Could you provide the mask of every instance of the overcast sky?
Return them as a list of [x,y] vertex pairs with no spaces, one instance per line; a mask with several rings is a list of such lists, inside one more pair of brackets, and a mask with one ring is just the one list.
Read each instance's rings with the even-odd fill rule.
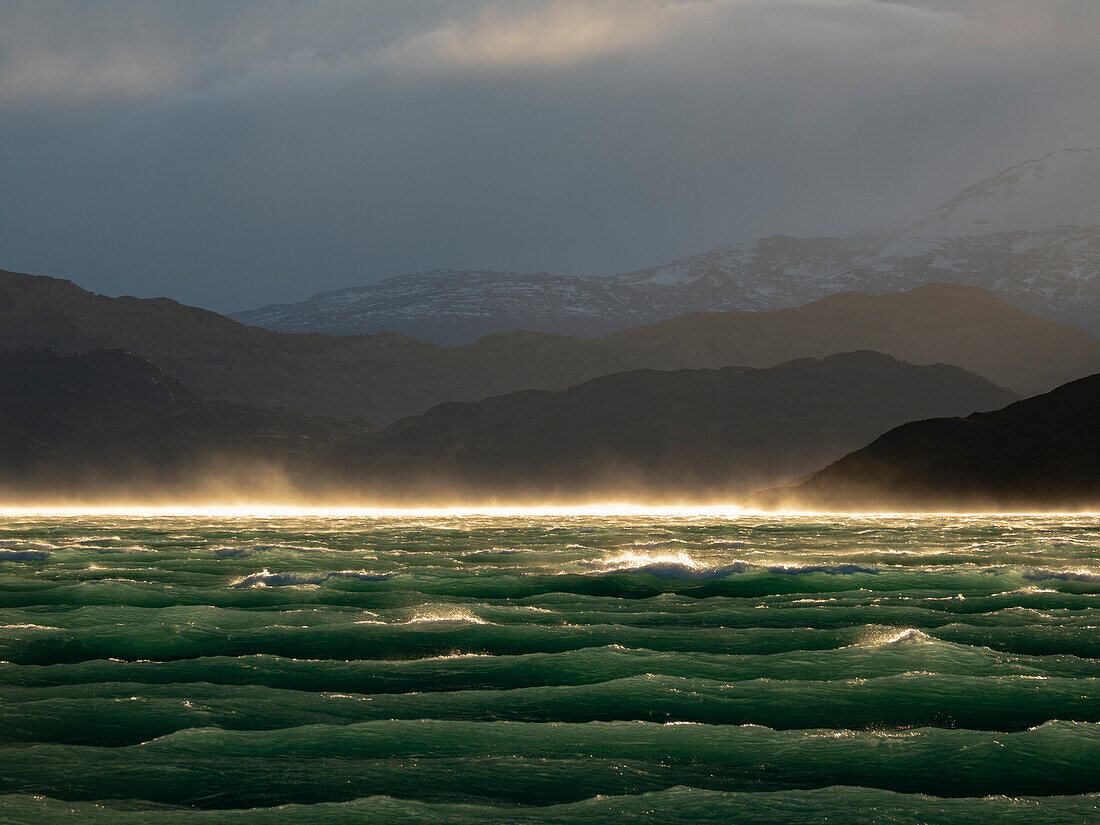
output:
[[759,235],[841,233],[931,207],[970,182],[1056,148],[1100,145],[1100,2],[1093,0],[293,0],[0,0],[0,268],[59,276],[106,294],[163,295],[228,312],[410,272],[443,267],[605,274],[639,268]]

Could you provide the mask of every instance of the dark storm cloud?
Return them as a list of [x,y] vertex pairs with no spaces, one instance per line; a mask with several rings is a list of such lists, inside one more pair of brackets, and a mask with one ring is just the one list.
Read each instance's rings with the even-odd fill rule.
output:
[[874,2],[870,0],[612,0],[524,2],[338,0],[239,2],[34,2],[4,2],[0,30],[1,266],[67,277],[105,293],[162,294],[221,309],[237,309],[406,272],[444,266],[602,273],[642,266],[763,233],[837,233],[927,207],[971,180],[1061,146],[1100,144],[1100,117],[1094,92],[1100,79],[1100,5],[1091,0]]

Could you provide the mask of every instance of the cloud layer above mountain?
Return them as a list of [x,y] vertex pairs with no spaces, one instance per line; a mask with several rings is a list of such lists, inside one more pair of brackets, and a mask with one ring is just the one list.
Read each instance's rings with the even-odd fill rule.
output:
[[106,293],[165,294],[222,309],[237,309],[407,272],[443,266],[604,273],[638,267],[759,234],[843,232],[930,206],[973,180],[1063,145],[1100,145],[1100,5],[1091,0],[503,0],[80,0],[8,0],[0,29],[0,243],[6,252],[0,266],[71,277]]

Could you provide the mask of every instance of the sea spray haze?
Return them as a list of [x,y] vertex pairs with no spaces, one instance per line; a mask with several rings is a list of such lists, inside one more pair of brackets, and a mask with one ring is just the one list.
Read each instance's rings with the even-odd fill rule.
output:
[[592,509],[575,514],[361,513],[254,515],[210,512],[184,515],[7,512],[0,527],[0,729],[3,740],[0,819],[11,822],[172,823],[538,823],[659,822],[1080,823],[1100,817],[1100,519],[1091,515],[825,516],[707,512],[616,515]]
[[604,501],[730,501],[760,486],[787,482],[857,449],[887,429],[910,420],[1001,407],[1017,396],[966,370],[941,364],[919,367],[870,351],[793,362],[770,369],[640,371],[606,376],[562,392],[519,392],[471,403],[447,403],[381,431],[362,422],[325,419],[296,412],[199,399],[151,362],[120,350],[99,350],[75,356],[34,348],[0,355],[0,502],[37,506],[67,502],[171,504],[254,502],[426,506],[499,500],[514,504]]

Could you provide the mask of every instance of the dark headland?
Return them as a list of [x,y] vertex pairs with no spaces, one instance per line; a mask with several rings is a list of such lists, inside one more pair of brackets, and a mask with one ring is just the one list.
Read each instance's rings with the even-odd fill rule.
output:
[[999,410],[960,417],[915,421],[891,430],[864,448],[842,458],[798,484],[760,495],[760,502],[770,506],[794,506],[830,510],[856,507],[869,510],[1100,509],[1100,373],[1064,385],[1051,392],[1017,402]]

